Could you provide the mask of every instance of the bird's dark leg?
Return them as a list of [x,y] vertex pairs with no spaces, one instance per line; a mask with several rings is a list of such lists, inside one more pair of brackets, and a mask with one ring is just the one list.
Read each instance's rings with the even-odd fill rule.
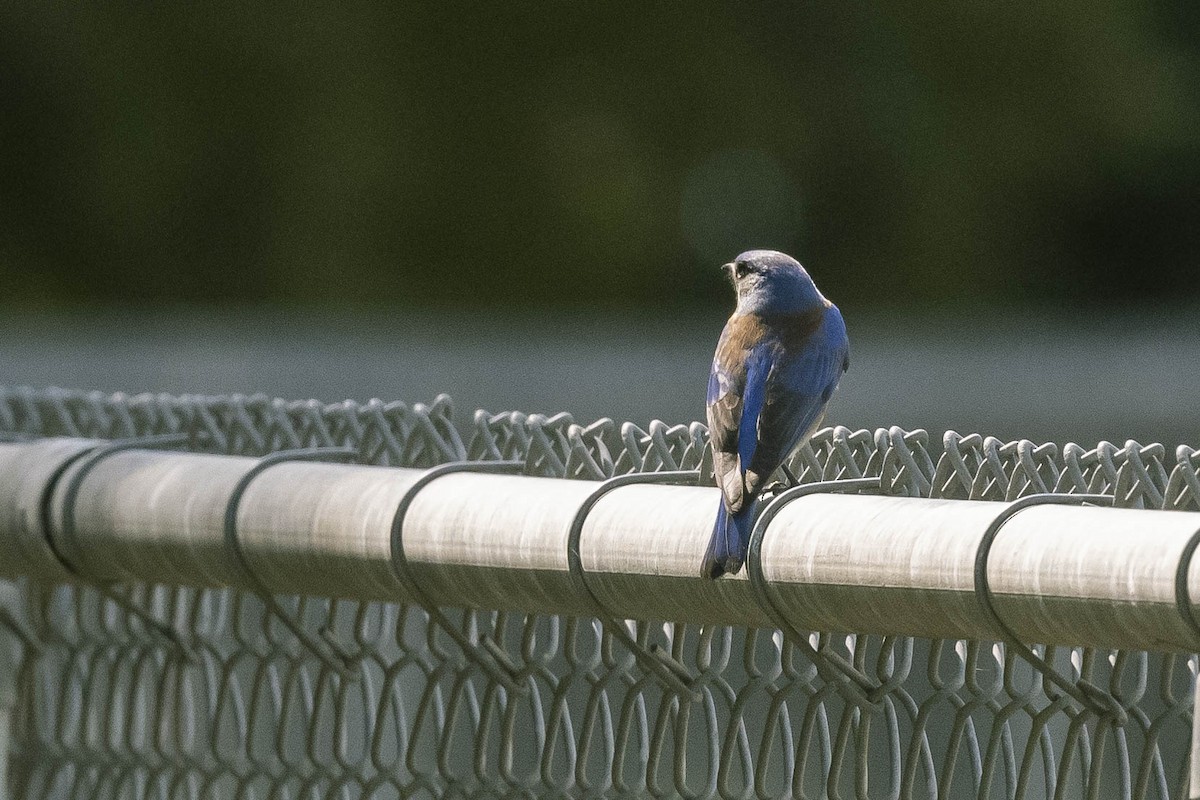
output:
[[781,468],[788,480],[788,488],[792,488],[800,484],[800,482],[797,478],[791,471],[787,464],[781,464]]
[[770,497],[774,497],[786,490],[799,485],[800,482],[786,464],[781,464],[781,468],[787,480],[788,481],[776,481],[764,487],[763,493]]

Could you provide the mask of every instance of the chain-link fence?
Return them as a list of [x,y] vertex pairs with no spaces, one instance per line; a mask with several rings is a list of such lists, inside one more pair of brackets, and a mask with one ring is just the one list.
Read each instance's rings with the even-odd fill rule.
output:
[[[253,592],[168,585],[131,587],[125,603],[85,582],[52,586],[25,575],[0,593],[0,737],[9,726],[7,790],[12,797],[209,797],[352,798],[517,796],[526,797],[1187,797],[1195,656],[1064,647],[1038,649],[1064,675],[1103,688],[1128,714],[1122,726],[1071,699],[1002,644],[824,632],[810,640],[854,665],[882,688],[871,708],[850,701],[779,631],[641,621],[630,626],[641,645],[660,644],[688,669],[698,700],[670,695],[593,619],[479,610],[447,612],[466,640],[485,630],[520,669],[521,692],[498,686],[420,607],[326,597],[315,584],[311,596],[274,598],[313,638],[334,642],[352,666],[347,672],[330,669]],[[112,439],[184,432],[210,452],[256,456],[314,445],[352,447],[365,464],[428,467],[458,459],[523,461],[529,475],[595,480],[637,471],[708,469],[703,425],[576,424],[569,415],[476,414],[469,423],[456,423],[448,397],[428,404],[287,402],[260,397],[179,397],[0,388],[0,438],[64,436]],[[1200,451],[1134,443],[1089,448],[946,434],[939,446],[922,431],[836,429],[824,429],[794,457],[793,470],[802,482],[877,476],[888,495],[1001,500],[1042,492],[1111,494],[1119,507],[1200,509]],[[168,623],[187,643],[187,657],[130,606]]]

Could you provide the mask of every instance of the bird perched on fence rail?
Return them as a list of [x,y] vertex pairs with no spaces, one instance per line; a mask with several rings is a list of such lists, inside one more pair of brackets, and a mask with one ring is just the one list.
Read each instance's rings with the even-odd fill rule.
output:
[[737,307],[725,326],[715,352],[707,390],[707,414],[715,475],[721,498],[713,533],[702,566],[702,576],[714,578],[739,571],[745,560],[760,494],[769,478],[820,425],[829,400],[849,362],[849,343],[840,310],[822,295],[803,266],[786,254],[768,250],[751,250],[724,265],[737,292]]

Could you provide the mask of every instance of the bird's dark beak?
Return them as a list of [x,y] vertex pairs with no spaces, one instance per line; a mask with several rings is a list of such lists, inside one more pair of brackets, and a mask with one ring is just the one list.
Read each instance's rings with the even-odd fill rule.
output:
[[734,277],[735,271],[736,266],[734,262],[730,262],[722,265],[721,269],[726,273],[726,277],[732,282],[734,281]]

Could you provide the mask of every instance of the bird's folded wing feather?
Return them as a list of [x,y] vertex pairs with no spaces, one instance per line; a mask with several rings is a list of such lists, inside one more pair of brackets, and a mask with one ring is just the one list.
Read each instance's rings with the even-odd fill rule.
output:
[[707,392],[707,412],[716,480],[722,491],[726,507],[732,513],[737,513],[743,505],[745,489],[739,454],[739,432],[744,415],[744,397],[752,351],[761,344],[765,329],[755,317],[733,317],[725,327],[715,353]]
[[802,440],[811,435],[820,424],[828,401],[842,373],[845,360],[844,348],[831,347],[815,336],[800,353],[776,363],[766,381],[764,402],[756,421],[757,445],[752,457],[744,462],[746,474],[744,480],[746,491],[755,495]]

